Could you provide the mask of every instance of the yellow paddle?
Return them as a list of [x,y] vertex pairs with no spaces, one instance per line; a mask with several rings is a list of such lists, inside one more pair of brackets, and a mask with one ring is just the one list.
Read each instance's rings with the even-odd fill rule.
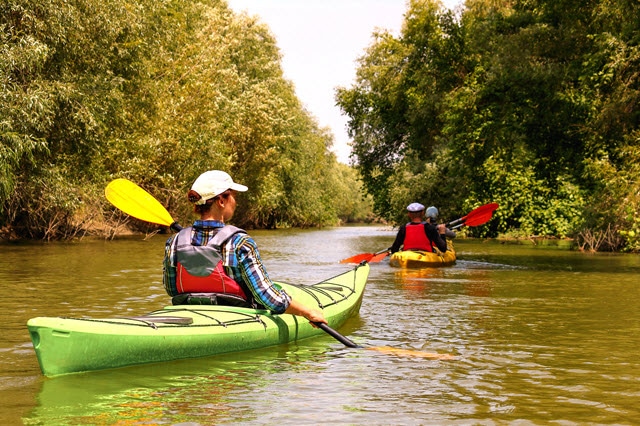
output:
[[116,207],[129,215],[141,220],[148,222],[167,226],[177,231],[182,228],[171,216],[162,204],[150,194],[136,184],[124,178],[120,178],[114,180],[108,184],[105,190],[105,195],[108,201]]
[[[124,178],[120,178],[114,180],[108,184],[105,190],[105,195],[108,201],[117,208],[135,218],[152,223],[168,226],[178,232],[182,228],[171,216],[162,204],[150,194],[136,184]],[[344,336],[325,324],[317,323],[317,326],[342,343],[349,347],[356,347],[357,345]]]
[[455,356],[448,354],[443,354],[426,352],[415,350],[410,350],[390,347],[388,346],[384,346],[380,347],[376,347],[368,348],[382,353],[395,355],[400,356],[417,357],[440,360],[451,360],[455,359]]

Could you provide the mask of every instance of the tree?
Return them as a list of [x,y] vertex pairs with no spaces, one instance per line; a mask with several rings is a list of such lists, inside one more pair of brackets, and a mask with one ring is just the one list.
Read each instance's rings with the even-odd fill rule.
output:
[[442,144],[441,135],[444,124],[441,119],[444,106],[443,99],[446,94],[459,84],[464,73],[462,59],[464,44],[461,27],[457,25],[451,12],[441,12],[441,6],[437,1],[410,1],[401,38],[397,39],[387,33],[379,33],[363,58],[359,60],[356,84],[350,89],[341,88],[337,93],[337,103],[349,117],[348,123],[350,135],[353,139],[353,151],[367,191],[374,197],[375,212],[387,218],[393,217],[391,199],[391,192],[398,188],[391,188],[389,184],[395,169],[410,153],[421,161],[430,161]]
[[109,1],[83,0],[69,3],[61,0],[40,2],[7,0],[0,5],[1,46],[0,75],[2,79],[0,137],[0,231],[33,238],[62,238],[109,228],[110,214],[119,217],[103,200],[104,187],[113,177],[128,177],[155,195],[177,217],[187,217],[190,209],[183,196],[198,175],[208,169],[224,169],[251,188],[236,216],[236,222],[245,227],[308,226],[337,223],[339,216],[332,199],[337,162],[330,150],[332,139],[300,105],[291,83],[283,77],[277,43],[268,28],[253,17],[234,14],[223,1],[207,0],[201,2]]
[[[361,60],[356,85],[339,91],[338,102],[350,119],[355,159],[362,171],[366,190],[373,195],[377,213],[400,221],[397,211],[409,202],[418,200],[442,206],[447,211],[464,211],[490,201],[499,201],[501,206],[490,226],[475,230],[479,235],[492,236],[508,232],[557,236],[575,235],[581,228],[601,229],[612,224],[630,241],[638,226],[631,218],[638,210],[634,186],[637,170],[627,160],[636,158],[638,142],[637,81],[637,27],[640,17],[637,1],[467,0],[465,10],[459,17],[441,12],[437,4],[427,0],[410,2],[401,37],[379,36]],[[599,215],[592,211],[596,205]]]

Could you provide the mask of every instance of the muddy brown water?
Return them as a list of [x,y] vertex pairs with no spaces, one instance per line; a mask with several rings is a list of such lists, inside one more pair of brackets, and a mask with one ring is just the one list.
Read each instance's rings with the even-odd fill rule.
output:
[[[4,328],[0,345],[0,423],[5,424],[57,425],[150,424],[406,424],[639,424],[640,416],[640,256],[619,254],[587,254],[569,251],[565,244],[502,244],[496,241],[456,240],[458,262],[452,267],[403,270],[389,267],[387,260],[373,264],[361,312],[339,331],[364,347],[390,346],[404,350],[455,355],[452,360],[443,361],[363,349],[347,349],[329,335],[257,351],[50,378],[42,377],[26,328],[27,319],[37,316],[105,317],[146,313],[169,303],[161,282],[161,264],[165,235],[147,239],[132,237],[113,241],[91,240],[69,243],[0,245],[0,276],[5,292],[0,301],[0,315]],[[361,252],[375,252],[392,244],[395,231],[377,227],[347,227],[318,230],[253,231],[272,279],[309,285],[348,269],[339,260]]]

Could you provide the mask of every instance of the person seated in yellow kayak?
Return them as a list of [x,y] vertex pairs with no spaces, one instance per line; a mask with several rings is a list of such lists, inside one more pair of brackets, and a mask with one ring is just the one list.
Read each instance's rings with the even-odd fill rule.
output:
[[305,317],[312,323],[327,323],[321,310],[308,307],[298,302],[272,282],[263,264],[255,241],[242,229],[226,224],[232,217],[236,208],[237,192],[247,191],[248,187],[234,182],[229,174],[218,169],[202,173],[193,184],[188,194],[189,201],[194,204],[194,211],[201,216],[192,226],[185,228],[167,240],[163,265],[163,283],[168,294],[173,297],[173,304],[227,304],[267,309],[276,314],[286,313]]
[[423,220],[425,209],[424,205],[417,203],[412,203],[407,208],[407,212],[410,222],[401,226],[392,245],[388,250],[392,254],[401,250],[408,251],[416,251],[435,252],[435,247],[442,252],[447,251],[447,246],[445,234],[447,227],[443,224],[435,225]]
[[[437,225],[437,219],[439,212],[435,206],[431,206],[426,209],[425,217],[426,215],[426,221],[433,225]],[[445,237],[450,239],[454,239],[457,235],[455,231],[445,228]]]

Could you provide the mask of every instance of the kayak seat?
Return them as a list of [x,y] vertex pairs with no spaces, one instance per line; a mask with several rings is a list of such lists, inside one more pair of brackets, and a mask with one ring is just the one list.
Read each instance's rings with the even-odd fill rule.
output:
[[229,294],[215,293],[183,293],[172,297],[172,305],[217,305],[228,306],[247,307],[251,307],[250,303],[238,296]]

